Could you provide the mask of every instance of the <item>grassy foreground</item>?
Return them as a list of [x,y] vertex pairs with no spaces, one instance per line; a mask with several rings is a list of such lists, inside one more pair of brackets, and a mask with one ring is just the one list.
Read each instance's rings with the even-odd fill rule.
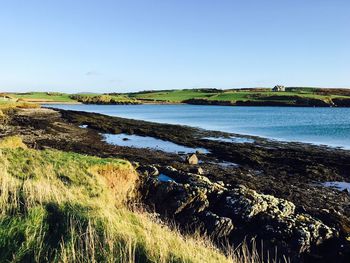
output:
[[52,150],[38,150],[28,149],[17,136],[0,141],[0,262],[7,262],[231,262],[239,259],[229,258],[220,253],[205,238],[185,237],[178,232],[152,220],[148,214],[129,210],[126,203],[134,198],[138,180],[138,176],[128,161],[117,159],[106,159]]

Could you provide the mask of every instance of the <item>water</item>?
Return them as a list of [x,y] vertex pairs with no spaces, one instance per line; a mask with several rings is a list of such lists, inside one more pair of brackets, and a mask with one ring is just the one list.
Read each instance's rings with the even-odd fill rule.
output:
[[217,106],[189,105],[47,105],[58,108],[91,112],[96,112],[108,115],[163,123],[180,124],[204,128],[205,129],[259,136],[277,140],[306,142],[310,143],[341,147],[350,149],[350,108],[313,108],[291,107],[239,107]]
[[166,175],[161,173],[158,177],[158,180],[162,182],[175,182],[175,180],[170,177]]
[[221,167],[228,168],[235,167],[239,167],[239,165],[235,163],[226,161],[220,161],[222,162],[217,161],[219,162],[209,162],[209,163],[221,166]]
[[103,134],[104,140],[108,143],[114,145],[131,147],[140,148],[149,148],[166,152],[175,153],[186,153],[184,154],[193,153],[199,151],[203,153],[208,153],[208,150],[201,148],[194,148],[188,147],[181,145],[176,144],[172,142],[146,136],[131,135],[123,134]]
[[328,187],[334,188],[340,190],[340,191],[347,190],[349,193],[350,191],[350,183],[346,182],[339,182],[336,181],[332,182],[328,182],[322,183],[323,186]]
[[206,139],[215,141],[231,143],[252,143],[255,141],[252,139],[240,137],[234,137],[232,136],[227,138],[223,137],[205,137],[202,139]]

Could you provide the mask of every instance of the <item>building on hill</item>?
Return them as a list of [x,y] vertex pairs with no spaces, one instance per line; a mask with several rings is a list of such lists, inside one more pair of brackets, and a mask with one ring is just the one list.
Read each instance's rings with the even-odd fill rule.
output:
[[276,85],[272,90],[272,91],[277,92],[285,91],[285,87],[281,85]]

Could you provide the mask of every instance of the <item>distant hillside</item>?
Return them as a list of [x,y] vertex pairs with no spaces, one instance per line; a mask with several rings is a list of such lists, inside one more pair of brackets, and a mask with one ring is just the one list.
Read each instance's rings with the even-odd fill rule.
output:
[[350,105],[350,89],[328,89],[305,87],[288,87],[283,91],[274,92],[271,88],[249,88],[224,90],[212,89],[194,89],[151,91],[132,93],[127,93],[128,96],[145,102],[158,102],[181,103],[213,105],[266,106],[325,106],[346,106]]
[[127,93],[113,93],[100,94],[94,93],[74,94],[70,94],[51,92],[41,92],[19,93],[7,94],[14,98],[27,102],[46,103],[71,103],[98,104],[129,104],[152,103],[182,103],[208,105],[248,106],[293,106],[316,107],[350,107],[350,89],[342,89],[307,87],[285,87],[280,91],[275,91],[271,88],[253,88],[231,89],[224,90],[212,88],[172,90],[155,90]]

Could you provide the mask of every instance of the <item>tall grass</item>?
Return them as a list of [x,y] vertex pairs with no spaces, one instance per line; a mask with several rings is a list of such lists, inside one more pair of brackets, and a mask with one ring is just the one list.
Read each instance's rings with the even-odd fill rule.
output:
[[169,227],[141,209],[132,209],[129,202],[135,199],[137,192],[138,176],[131,164],[125,160],[109,158],[100,158],[73,153],[50,150],[40,151],[26,148],[17,136],[0,141],[0,262],[158,262],[262,262],[261,258],[253,247],[253,251],[245,244],[235,249],[227,246],[226,255],[219,251],[208,239],[198,235],[183,235],[174,227]]
[[220,253],[211,243],[204,239],[182,236],[179,231],[171,230],[166,226],[153,221],[150,216],[145,213],[132,211],[124,204],[134,196],[138,180],[138,176],[129,162],[117,159],[104,159],[50,150],[39,151],[30,149],[8,147],[5,145],[0,151],[0,262],[7,262],[232,262],[230,258]]
[[18,108],[38,108],[41,107],[37,104],[28,102],[18,101],[8,101],[0,100],[0,110],[5,112],[8,110]]

